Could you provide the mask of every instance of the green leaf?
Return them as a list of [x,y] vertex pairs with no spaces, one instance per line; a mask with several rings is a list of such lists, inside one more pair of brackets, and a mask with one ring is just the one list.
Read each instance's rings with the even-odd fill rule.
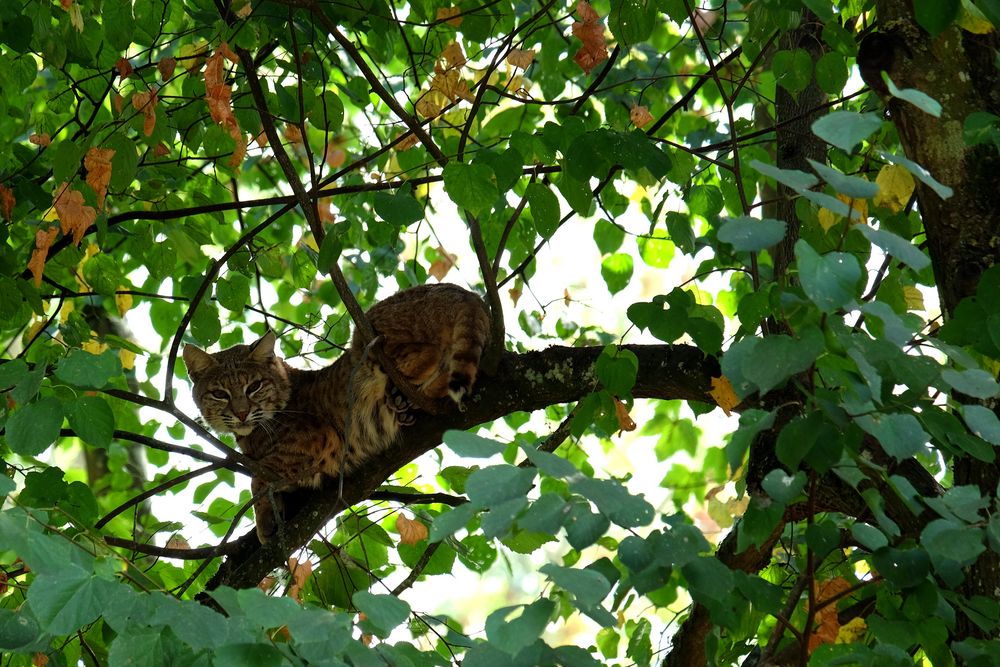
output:
[[808,51],[799,48],[791,50],[782,50],[774,53],[772,61],[772,69],[777,84],[789,91],[793,96],[805,89],[811,81],[813,72],[813,61]]
[[558,199],[549,187],[540,183],[534,182],[528,184],[525,193],[537,233],[543,238],[548,238],[552,236],[558,227],[560,218],[560,208]]
[[241,313],[250,299],[250,282],[248,277],[239,272],[230,272],[227,276],[218,280],[215,291],[218,302],[224,307],[233,312]]
[[788,504],[802,493],[807,480],[805,475],[801,470],[790,476],[782,469],[774,469],[765,476],[761,483],[763,490],[774,500],[781,503]]
[[795,253],[802,287],[808,297],[824,312],[831,313],[843,308],[849,308],[855,303],[859,281],[862,276],[861,268],[856,258],[851,254],[840,252],[831,252],[821,256],[805,241],[800,239],[795,245]]
[[965,421],[972,433],[993,445],[1000,445],[1000,422],[994,412],[983,406],[977,405],[962,405],[962,414]]
[[596,479],[580,475],[570,480],[570,488],[595,504],[600,511],[618,525],[628,529],[648,524],[653,520],[654,508],[643,497],[631,495],[623,485],[614,480]]
[[443,442],[459,456],[470,458],[488,458],[501,453],[505,450],[506,446],[493,440],[464,431],[448,430],[443,434]]
[[839,193],[855,198],[865,199],[873,197],[879,193],[879,187],[876,183],[857,177],[844,174],[826,165],[807,158],[808,162],[817,173]]
[[610,521],[604,514],[591,512],[588,503],[574,503],[566,517],[565,526],[568,541],[574,549],[581,550],[594,543],[605,534],[610,526]]
[[971,369],[960,371],[953,369],[946,369],[941,372],[941,378],[946,382],[956,391],[975,398],[988,399],[997,396],[1000,391],[1000,386],[991,374],[981,369]]
[[542,566],[539,571],[547,576],[553,583],[574,595],[577,601],[581,606],[588,607],[599,604],[611,590],[611,585],[603,575],[593,570],[562,567],[550,563]]
[[[486,635],[490,643],[511,656],[515,656],[523,649],[535,643],[544,631],[556,607],[552,601],[542,598],[529,605],[504,607],[492,612],[487,618],[485,624]],[[518,610],[522,612],[517,616],[512,616]]]
[[638,240],[638,245],[641,257],[646,265],[656,268],[669,268],[675,252],[675,244],[661,231],[656,231],[653,235],[640,237]]
[[787,225],[784,221],[768,218],[758,219],[747,216],[728,218],[718,231],[719,240],[730,244],[738,251],[757,252],[766,249],[775,245],[784,238]]
[[850,153],[857,144],[868,137],[882,126],[882,120],[879,115],[872,113],[860,113],[848,111],[835,111],[821,117],[812,123],[812,130],[819,138],[844,151]]
[[23,456],[37,456],[55,441],[59,434],[63,419],[63,409],[60,400],[50,396],[24,406],[15,412],[8,420],[6,426],[6,440],[12,451]]
[[602,260],[601,267],[601,274],[610,292],[614,294],[623,290],[630,282],[633,272],[633,260],[631,255],[621,253],[617,253],[607,257]]
[[809,189],[814,186],[819,182],[816,176],[803,171],[797,170],[783,169],[755,160],[751,160],[749,165],[762,174],[771,178],[797,191]]
[[8,609],[0,609],[0,650],[13,651],[33,643],[40,638],[41,632],[37,622],[31,615],[23,610],[15,611]]
[[920,425],[919,421],[910,413],[875,413],[857,417],[855,421],[860,427],[878,440],[883,446],[887,453],[899,460],[911,457],[923,449],[930,438]]
[[921,91],[916,89],[899,89],[884,71],[883,78],[888,88],[890,94],[894,97],[909,102],[926,113],[937,118],[941,118],[942,107],[939,102]]
[[531,468],[521,468],[505,464],[501,464],[480,469],[473,472],[466,481],[466,492],[472,504],[479,508],[489,508],[508,500],[527,497],[528,491],[532,488],[537,471]]
[[373,594],[366,591],[358,591],[352,598],[354,605],[368,617],[363,623],[371,627],[374,634],[384,638],[396,627],[405,621],[410,616],[410,607],[405,601],[393,595],[385,594]]
[[70,426],[77,435],[87,443],[96,447],[105,447],[110,444],[113,436],[115,422],[113,413],[106,400],[99,396],[82,396],[76,400],[69,412],[68,418]]
[[214,650],[212,656],[212,667],[277,667],[288,664],[286,659],[282,652],[272,645],[260,643],[239,643],[224,645]]
[[626,650],[626,656],[632,659],[637,665],[646,666],[651,664],[653,654],[651,640],[651,632],[652,628],[649,620],[641,618],[636,624],[632,631]]
[[613,253],[620,248],[625,236],[625,231],[621,227],[600,217],[595,224],[593,236],[595,243],[602,254],[606,254]]
[[961,5],[960,0],[913,0],[914,13],[917,23],[934,37],[954,22],[958,15]]
[[444,187],[452,201],[459,207],[467,210],[475,216],[490,209],[498,198],[496,179],[492,169],[482,164],[467,165],[462,163],[452,161],[447,164],[443,171]]
[[308,118],[311,124],[318,129],[330,132],[336,132],[342,126],[344,117],[344,106],[339,96],[331,91],[324,91],[308,113]]
[[28,367],[25,361],[21,359],[13,359],[0,364],[0,390],[6,390],[16,385],[24,379],[28,373]]
[[196,308],[190,324],[191,334],[202,347],[207,347],[218,341],[221,334],[221,321],[217,307],[213,304],[203,302]]
[[438,542],[452,535],[466,526],[478,510],[470,502],[453,508],[435,517],[429,532],[429,542]]
[[916,271],[921,271],[930,265],[930,258],[910,242],[888,231],[873,228],[867,225],[857,225],[856,228],[873,244],[879,247],[896,259],[908,265]]
[[594,369],[597,377],[603,387],[612,394],[621,397],[629,396],[636,379],[639,364],[636,355],[628,349],[615,346],[609,346],[604,349],[596,361]]
[[[848,81],[849,71],[843,54],[831,51],[820,57],[815,66],[815,75],[817,83],[824,92],[831,95],[839,95]],[[830,4],[824,0],[820,0],[819,4],[829,8]]]
[[111,379],[120,375],[122,370],[118,354],[113,350],[106,350],[98,355],[92,354],[81,349],[73,349],[57,363],[55,371],[56,376],[63,381],[76,386],[99,389],[105,387]]
[[979,527],[961,524],[949,519],[936,519],[927,524],[921,533],[920,542],[934,561],[942,557],[955,561],[964,566],[973,563],[986,548],[983,542],[983,530]]
[[98,618],[102,613],[117,584],[97,577],[70,561],[58,575],[47,573],[39,574],[30,588],[28,596],[28,603],[43,632],[55,635],[65,635],[75,632]]
[[608,26],[616,40],[627,46],[632,46],[649,38],[655,24],[657,10],[657,6],[654,0],[621,0],[612,4],[611,11],[608,18]]
[[872,562],[876,569],[889,581],[899,588],[910,588],[924,581],[930,572],[930,560],[925,550],[921,548],[898,549],[889,547],[877,549],[872,556]]
[[[811,367],[824,347],[822,335],[817,329],[811,328],[803,331],[800,339],[782,335],[774,335],[759,339],[750,352],[739,356],[740,369],[732,376],[745,379],[755,385],[762,395],[779,386],[791,377],[805,371]],[[724,359],[723,372],[732,379],[726,369],[726,359],[733,351],[732,347]],[[765,364],[760,360],[769,360]],[[738,349],[743,350],[742,344]]]
[[400,227],[405,227],[424,218],[424,210],[420,203],[411,195],[407,188],[402,188],[391,194],[380,192],[376,193],[374,199],[374,208],[377,214],[388,223]]

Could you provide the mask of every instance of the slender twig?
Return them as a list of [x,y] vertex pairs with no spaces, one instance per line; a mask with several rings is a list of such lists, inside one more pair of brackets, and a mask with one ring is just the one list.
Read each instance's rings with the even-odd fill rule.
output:
[[391,591],[391,595],[398,596],[413,585],[417,580],[429,563],[431,558],[443,542],[440,541],[428,544],[418,561],[414,565],[410,572],[404,580]]
[[130,508],[170,488],[222,467],[220,464],[213,463],[171,478],[136,495],[112,510],[96,522],[95,528],[100,529],[114,518]]

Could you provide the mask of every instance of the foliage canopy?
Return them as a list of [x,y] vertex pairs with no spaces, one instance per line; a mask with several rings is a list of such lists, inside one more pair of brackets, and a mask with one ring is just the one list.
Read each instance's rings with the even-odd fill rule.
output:
[[[1000,648],[997,371],[1000,358],[1000,219],[996,175],[1000,165],[1000,5],[994,0],[770,0],[699,3],[683,0],[387,2],[383,0],[61,0],[0,5],[0,274],[0,457],[0,648],[13,664],[466,664],[733,664],[750,655],[761,664],[990,664]],[[274,328],[291,363],[321,365],[336,357],[367,305],[397,289],[443,278],[478,288],[491,308],[498,345],[467,411],[422,415],[398,448],[357,475],[301,497],[280,538],[263,548],[252,533],[247,478],[255,465],[195,422],[177,353],[182,342],[228,347]],[[470,593],[476,580],[521,575],[530,583],[513,598]],[[566,284],[558,273],[582,259],[590,284]],[[601,323],[574,300],[580,293],[600,296]]]

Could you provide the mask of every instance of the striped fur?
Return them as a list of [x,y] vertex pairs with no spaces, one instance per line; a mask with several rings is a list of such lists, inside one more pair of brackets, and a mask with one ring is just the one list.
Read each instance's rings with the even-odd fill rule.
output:
[[[274,353],[275,335],[270,331],[256,342],[210,354],[188,344],[182,353],[194,386],[194,399],[206,422],[217,431],[234,433],[242,453],[264,466],[267,479],[252,479],[258,535],[262,542],[274,532],[281,512],[280,492],[303,487],[319,488],[324,478],[350,472],[394,443],[402,426],[413,422],[413,411],[355,333],[350,349],[328,367],[316,371],[292,368]],[[449,397],[459,405],[475,386],[480,356],[489,339],[489,317],[479,296],[451,284],[421,286],[402,291],[373,306],[366,314],[379,339],[385,358],[393,361],[401,375],[431,400]]]

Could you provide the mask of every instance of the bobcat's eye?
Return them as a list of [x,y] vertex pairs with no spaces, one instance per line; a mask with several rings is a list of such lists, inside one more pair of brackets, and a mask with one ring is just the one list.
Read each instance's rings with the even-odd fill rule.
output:
[[220,389],[221,390],[214,390],[209,393],[211,397],[217,400],[224,401],[228,401],[230,397],[228,392]]
[[250,396],[256,392],[260,389],[262,385],[262,381],[258,379],[246,386],[245,392],[247,396]]

